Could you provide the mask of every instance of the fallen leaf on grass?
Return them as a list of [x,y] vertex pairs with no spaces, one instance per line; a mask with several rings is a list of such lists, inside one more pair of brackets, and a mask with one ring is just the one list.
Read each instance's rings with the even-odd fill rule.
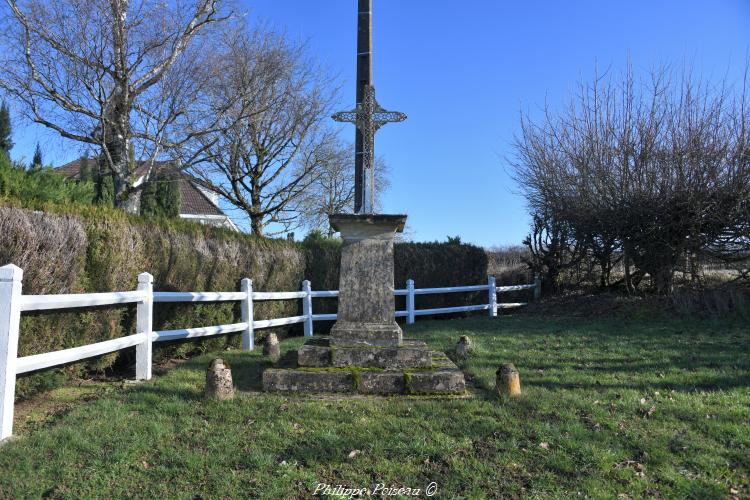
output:
[[352,450],[348,455],[348,459],[350,460],[353,460],[357,455],[361,453],[361,452],[362,451],[354,449],[356,450]]
[[545,442],[541,442],[539,445],[540,448],[547,450],[549,450],[550,446],[549,443]]
[[641,415],[645,418],[650,418],[654,413],[656,409],[656,407],[655,406],[651,406],[648,410],[641,410]]

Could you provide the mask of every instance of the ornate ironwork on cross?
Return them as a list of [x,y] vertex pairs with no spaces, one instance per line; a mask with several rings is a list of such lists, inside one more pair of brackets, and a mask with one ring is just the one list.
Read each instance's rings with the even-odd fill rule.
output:
[[360,188],[363,202],[360,210],[354,210],[358,213],[373,213],[375,209],[375,195],[374,172],[375,162],[374,141],[375,133],[384,125],[389,123],[406,121],[407,115],[401,112],[384,110],[376,100],[374,85],[365,85],[363,99],[354,110],[336,113],[331,117],[336,121],[354,123],[362,135],[362,150],[355,153],[362,156],[362,184]]
[[406,117],[404,113],[388,111],[382,108],[378,103],[375,96],[375,90],[372,84],[372,0],[358,0],[357,72],[357,105],[354,110],[336,113],[332,117],[335,121],[355,123],[357,129],[355,145],[355,192],[354,209],[355,213],[375,213],[375,181],[374,170],[375,165],[374,136],[378,129],[386,123],[405,121]]

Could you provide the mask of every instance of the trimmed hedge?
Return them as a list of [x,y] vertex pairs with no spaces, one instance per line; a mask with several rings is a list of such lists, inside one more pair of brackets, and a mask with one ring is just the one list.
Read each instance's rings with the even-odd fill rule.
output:
[[[154,275],[155,288],[161,291],[220,291],[237,290],[241,277],[252,277],[255,290],[297,290],[305,272],[306,262],[305,253],[299,245],[281,240],[269,240],[177,220],[132,217],[114,209],[102,207],[74,207],[79,215],[33,211],[7,206],[0,206],[0,263],[13,263],[24,269],[23,291],[28,294],[102,292],[135,289],[138,273],[146,271]],[[134,333],[135,306],[123,306],[23,314],[19,347],[20,356],[79,346]],[[155,305],[154,328],[160,330],[239,322],[239,305],[232,303],[214,304],[159,304]],[[132,362],[133,350],[125,350],[58,370],[20,377],[17,394],[22,397],[59,379],[61,371],[69,377],[92,370],[101,371],[117,363],[129,366]],[[155,351],[156,357],[180,355],[239,344],[238,335],[161,346]],[[297,301],[265,301],[256,304],[255,313],[257,319],[297,315],[299,308]],[[59,213],[67,209],[54,207]],[[260,337],[269,330],[261,330]]]
[[[105,206],[39,205],[41,212],[15,206],[7,199],[0,206],[0,264],[13,263],[24,269],[24,294],[51,294],[120,291],[135,289],[138,274],[147,271],[154,275],[155,290],[164,291],[236,291],[243,276],[252,278],[255,291],[297,291],[303,279],[311,279],[314,289],[337,289],[341,242],[328,239],[298,243],[260,238],[182,220],[133,216]],[[19,350],[20,356],[53,351],[97,342],[130,334],[135,330],[135,306],[78,309],[64,312],[23,313]],[[414,279],[417,287],[450,286],[486,283],[487,259],[482,248],[454,243],[400,243],[395,246],[395,276],[397,288],[403,288],[408,277]],[[154,330],[164,330],[239,322],[239,303],[213,304],[159,304],[155,305]],[[21,398],[71,377],[118,367],[132,369],[134,351],[129,349],[69,366],[20,377],[16,394]],[[155,359],[239,346],[239,335],[156,345]],[[482,293],[417,296],[417,308],[441,307],[483,302],[487,299]],[[262,319],[300,314],[301,301],[263,301],[255,304],[255,318]],[[336,312],[336,299],[314,299],[315,312]],[[300,325],[274,330],[283,335],[300,333]],[[330,327],[330,323],[316,323],[316,332],[323,333]],[[397,308],[404,308],[403,297],[398,297]],[[271,330],[258,331],[259,341]]]

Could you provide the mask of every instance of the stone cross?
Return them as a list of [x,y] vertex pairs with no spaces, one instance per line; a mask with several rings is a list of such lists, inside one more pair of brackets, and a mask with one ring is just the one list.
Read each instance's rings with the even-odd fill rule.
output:
[[374,140],[375,134],[380,127],[387,123],[404,121],[407,116],[403,113],[384,110],[378,103],[375,96],[375,90],[372,84],[372,0],[359,0],[357,54],[357,104],[354,110],[336,113],[332,117],[335,121],[355,123],[356,127],[355,154],[355,205],[354,210],[356,214],[370,214],[375,212],[375,184],[374,173],[375,161]]

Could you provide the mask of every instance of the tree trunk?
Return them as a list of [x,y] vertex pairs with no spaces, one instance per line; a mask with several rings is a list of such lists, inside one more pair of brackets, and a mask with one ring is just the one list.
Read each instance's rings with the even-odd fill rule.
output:
[[252,213],[250,214],[251,224],[251,230],[252,234],[259,236],[263,236],[264,232],[263,217],[264,216]]
[[673,291],[673,284],[674,272],[672,267],[666,266],[662,266],[650,273],[656,287],[658,295],[670,295]]
[[122,77],[120,82],[115,87],[105,123],[105,145],[109,163],[113,175],[114,187],[114,206],[129,213],[137,214],[139,209],[138,197],[131,192],[135,172],[131,172],[131,167],[129,155],[130,120],[129,115],[129,107],[127,92],[127,83]]
[[633,283],[631,273],[631,265],[629,253],[627,245],[623,245],[624,276],[624,281],[627,292],[629,296],[633,295],[634,291]]

